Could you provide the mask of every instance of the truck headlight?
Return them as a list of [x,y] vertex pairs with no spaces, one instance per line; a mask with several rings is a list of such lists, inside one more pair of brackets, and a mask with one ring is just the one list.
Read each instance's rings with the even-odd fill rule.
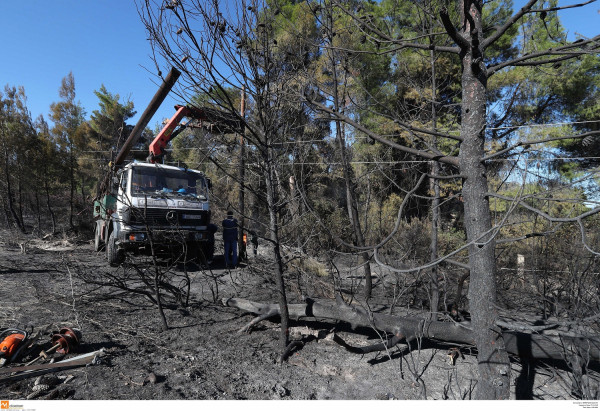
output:
[[130,233],[128,237],[130,241],[142,241],[146,240],[146,236],[145,233]]

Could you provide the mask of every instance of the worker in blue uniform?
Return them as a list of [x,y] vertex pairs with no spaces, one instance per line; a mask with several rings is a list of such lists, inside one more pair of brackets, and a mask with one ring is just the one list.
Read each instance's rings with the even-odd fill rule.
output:
[[227,218],[223,220],[222,224],[223,230],[224,252],[225,263],[227,267],[236,267],[238,259],[237,253],[238,231],[238,222],[233,216],[233,212],[228,210],[227,214]]

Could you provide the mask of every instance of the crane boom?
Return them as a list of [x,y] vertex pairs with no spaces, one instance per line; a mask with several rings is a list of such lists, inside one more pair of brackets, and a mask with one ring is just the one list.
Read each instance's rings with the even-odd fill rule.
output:
[[141,134],[166,97],[181,74],[177,69],[173,67],[158,90],[138,121],[128,138],[119,152],[115,160],[115,166],[120,166],[125,160],[131,149],[137,142]]
[[206,107],[200,108],[188,106],[175,105],[176,113],[166,124],[149,146],[149,152],[148,162],[154,163],[164,155],[164,150],[167,144],[186,128],[189,123],[184,125],[178,126],[183,118],[187,117],[195,122],[195,126],[203,128],[211,132],[226,133],[240,133],[242,125],[242,119],[232,114],[215,109]]

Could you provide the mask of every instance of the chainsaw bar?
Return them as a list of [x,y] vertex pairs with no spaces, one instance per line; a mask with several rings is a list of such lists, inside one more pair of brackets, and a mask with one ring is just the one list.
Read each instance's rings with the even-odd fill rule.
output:
[[25,366],[5,368],[0,369],[0,375],[2,374],[19,373],[14,375],[8,376],[0,379],[0,383],[31,377],[46,373],[54,370],[58,371],[62,369],[75,368],[75,367],[99,364],[100,362],[100,357],[104,354],[104,350],[102,349],[91,353],[86,354],[66,360],[51,364],[45,364]]

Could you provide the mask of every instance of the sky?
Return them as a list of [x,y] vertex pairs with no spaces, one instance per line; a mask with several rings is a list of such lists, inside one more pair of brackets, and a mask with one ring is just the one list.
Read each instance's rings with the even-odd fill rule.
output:
[[[131,122],[135,122],[151,100],[160,83],[156,76],[156,68],[151,58],[152,53],[145,29],[139,17],[134,0],[0,0],[0,37],[2,41],[2,60],[0,64],[0,86],[24,86],[28,101],[28,106],[34,119],[41,114],[48,120],[49,104],[60,100],[58,93],[62,78],[72,71],[75,79],[76,98],[87,112],[87,119],[98,107],[98,100],[94,93],[103,83],[108,91],[121,96],[122,101],[132,100],[138,113]],[[573,39],[576,32],[589,37],[600,32],[600,0],[586,7],[562,11],[561,20]],[[149,124],[151,128],[174,114],[173,106],[180,102],[169,96]],[[515,0],[515,9],[523,4],[524,0]],[[576,3],[559,0],[559,6]],[[170,69],[164,66],[160,68],[166,74]]]
[[[75,79],[76,98],[87,112],[87,119],[98,107],[98,98],[93,94],[103,83],[109,92],[120,95],[122,101],[129,100],[133,101],[138,114],[133,121],[137,120],[148,104],[160,85],[160,80],[156,76],[157,71],[151,57],[152,51],[143,25],[139,17],[134,0],[0,0],[0,35],[2,39],[2,62],[0,66],[0,85],[24,86],[28,101],[28,106],[34,118],[42,113],[47,121],[50,104],[60,100],[58,92],[62,79],[72,71]],[[151,128],[159,121],[174,114],[173,106],[179,103],[169,96],[149,124]],[[170,69],[161,68],[165,76]]]

